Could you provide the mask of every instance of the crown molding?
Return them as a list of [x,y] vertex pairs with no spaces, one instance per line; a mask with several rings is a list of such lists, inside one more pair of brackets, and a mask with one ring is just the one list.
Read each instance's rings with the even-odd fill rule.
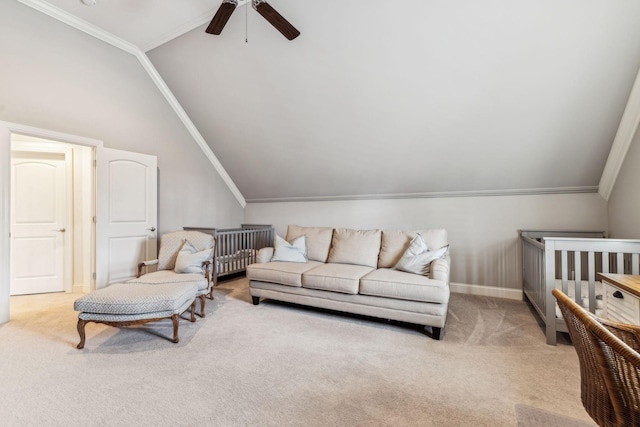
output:
[[608,201],[615,185],[618,176],[629,148],[637,132],[640,121],[640,70],[637,75],[626,106],[603,171],[599,185],[599,193],[604,199]]
[[181,121],[210,162],[243,208],[247,205],[243,196],[231,178],[228,174],[196,127],[164,81],[145,53],[140,50],[136,56],[143,67],[147,72],[149,76],[163,94],[165,98]]
[[187,114],[166,84],[145,53],[138,47],[110,33],[42,0],[17,0],[20,2],[47,15],[135,56],[149,76],[156,85],[197,144],[223,180],[242,207],[246,207],[246,201],[239,190]]
[[477,197],[485,197],[531,195],[575,194],[588,193],[598,193],[598,186],[585,186],[583,187],[567,187],[527,189],[488,190],[468,191],[436,192],[382,194],[352,195],[319,196],[305,197],[264,198],[246,199],[246,203],[269,203],[335,201],[377,200],[411,199],[434,198]]
[[139,49],[137,46],[118,37],[65,11],[42,0],[17,0],[20,2],[66,24],[131,54],[135,55]]

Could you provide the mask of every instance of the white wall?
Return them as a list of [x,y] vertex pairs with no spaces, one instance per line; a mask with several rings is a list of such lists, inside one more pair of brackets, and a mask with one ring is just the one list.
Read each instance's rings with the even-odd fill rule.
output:
[[161,234],[185,226],[229,227],[242,223],[243,209],[189,134],[135,57],[15,1],[1,1],[0,9],[0,120],[102,140],[106,147],[152,154],[158,157],[159,181],[159,220],[158,229]]
[[609,228],[611,237],[617,238],[640,239],[640,131],[635,136],[635,137],[628,151],[612,192],[609,201]]
[[287,224],[357,228],[406,229],[447,228],[449,235],[452,259],[451,282],[507,289],[521,289],[520,249],[518,235],[519,229],[542,230],[607,230],[607,204],[599,194],[584,194],[439,198],[395,200],[271,203],[249,203],[245,209],[245,222],[273,224],[278,234],[285,236]]

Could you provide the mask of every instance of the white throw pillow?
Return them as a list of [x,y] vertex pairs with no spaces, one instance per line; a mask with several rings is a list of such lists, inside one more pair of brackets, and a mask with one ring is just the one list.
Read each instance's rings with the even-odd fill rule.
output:
[[409,246],[399,261],[394,267],[394,269],[411,273],[422,275],[428,275],[431,262],[437,259],[444,257],[449,249],[449,244],[443,247],[432,251],[429,250],[421,234],[417,234],[415,238],[411,242]]
[[205,273],[201,264],[211,258],[212,254],[212,249],[208,249],[200,251],[187,240],[185,240],[183,245],[177,256],[174,272],[179,273]]
[[280,236],[276,235],[274,245],[274,254],[270,261],[300,262],[307,262],[307,255],[306,236],[304,235],[298,237],[292,240],[290,243]]

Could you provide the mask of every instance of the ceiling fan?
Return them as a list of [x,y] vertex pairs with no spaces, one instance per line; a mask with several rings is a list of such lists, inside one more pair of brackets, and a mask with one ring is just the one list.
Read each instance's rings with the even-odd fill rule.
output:
[[[273,26],[289,40],[293,40],[300,35],[300,32],[272,7],[264,0],[251,0],[252,7],[261,15]],[[224,27],[238,4],[238,0],[223,0],[223,1],[206,30],[208,34],[220,35]]]

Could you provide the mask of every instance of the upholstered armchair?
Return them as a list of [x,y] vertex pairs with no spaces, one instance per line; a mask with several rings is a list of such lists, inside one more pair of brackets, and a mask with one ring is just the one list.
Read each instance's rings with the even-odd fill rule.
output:
[[[153,284],[174,283],[196,283],[198,288],[197,296],[200,300],[200,316],[204,318],[205,299],[207,295],[213,300],[212,277],[214,269],[215,240],[212,235],[193,230],[182,230],[165,234],[161,237],[158,258],[153,260],[139,262],[137,277],[128,281],[127,283]],[[157,265],[157,270],[143,274],[146,268],[153,265]]]

